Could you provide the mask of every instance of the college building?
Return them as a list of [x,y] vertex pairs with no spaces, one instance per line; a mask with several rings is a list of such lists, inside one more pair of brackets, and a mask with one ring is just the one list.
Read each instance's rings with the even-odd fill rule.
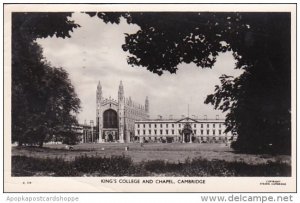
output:
[[234,138],[230,132],[225,133],[225,120],[218,117],[217,115],[215,119],[209,119],[205,116],[203,119],[199,119],[193,116],[193,118],[182,116],[182,118],[178,119],[170,117],[167,119],[161,116],[157,119],[150,119],[149,114],[149,100],[146,96],[144,105],[136,103],[129,97],[125,97],[122,81],[120,81],[118,92],[118,99],[107,98],[103,98],[102,86],[99,81],[96,92],[96,122],[91,121],[89,126],[85,123],[82,127],[83,132],[81,142],[85,143],[88,142],[98,143],[113,142],[125,143],[134,142],[146,143],[151,142],[157,142],[168,143],[172,142],[191,143],[225,142],[234,139]]
[[173,118],[165,119],[161,118],[157,119],[151,119],[140,121],[135,121],[135,135],[137,136],[140,143],[151,142],[164,142],[196,143],[219,142],[225,142],[233,139],[232,133],[225,133],[225,128],[224,119],[219,119],[217,115],[216,119],[207,119],[206,117],[203,119],[198,119],[186,117],[179,119],[171,119]]

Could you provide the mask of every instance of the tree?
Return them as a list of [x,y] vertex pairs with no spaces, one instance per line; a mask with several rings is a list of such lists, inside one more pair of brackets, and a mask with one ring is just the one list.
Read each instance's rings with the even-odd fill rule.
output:
[[80,101],[77,96],[66,71],[61,68],[52,67],[43,57],[41,48],[35,41],[36,38],[49,36],[66,37],[70,37],[69,31],[79,26],[73,22],[68,20],[69,13],[13,13],[12,18],[12,141],[17,141],[20,146],[25,143],[43,145],[44,141],[51,138],[54,134],[59,134],[63,131],[71,131],[71,127],[77,124],[76,115],[80,108]]
[[122,47],[124,51],[129,52],[128,63],[134,66],[141,66],[156,74],[160,75],[167,71],[175,74],[180,63],[194,63],[201,68],[212,68],[220,52],[232,51],[233,55],[236,60],[236,68],[245,70],[243,74],[235,79],[228,76],[220,76],[222,85],[216,87],[215,93],[208,96],[205,102],[213,104],[216,109],[220,109],[227,113],[226,118],[227,131],[231,131],[238,134],[238,139],[235,148],[242,151],[253,152],[267,152],[290,153],[291,147],[291,82],[290,78],[291,68],[290,13],[217,13],[205,12],[201,13],[195,12],[184,13],[178,12],[174,13],[170,12],[161,13],[157,12],[107,13],[88,12],[91,17],[96,16],[108,23],[119,23],[122,16],[128,23],[137,24],[141,29],[135,33],[125,35],[125,43]]
[[[255,152],[287,153],[290,154],[291,146],[291,68],[290,13],[257,13],[255,14],[244,14],[242,22],[249,25],[249,32],[244,37],[246,40],[242,46],[235,45],[234,51],[238,53],[237,62],[237,68],[242,68],[246,71],[235,80],[222,78],[222,87],[217,86],[214,95],[209,95],[206,100],[206,103],[211,103],[217,108],[226,111],[231,111],[227,114],[226,121],[229,130],[235,131],[239,136],[233,148],[244,151]],[[234,42],[229,43],[234,44]]]

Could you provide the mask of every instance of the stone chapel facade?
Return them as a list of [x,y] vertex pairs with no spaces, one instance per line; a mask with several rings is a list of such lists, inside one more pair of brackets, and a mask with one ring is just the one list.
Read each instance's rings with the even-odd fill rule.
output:
[[121,80],[120,82],[117,100],[110,98],[103,98],[102,93],[102,87],[99,81],[96,93],[96,127],[97,141],[98,143],[113,142],[125,143],[134,141],[135,137],[135,121],[144,120],[149,119],[149,101],[147,96],[144,105],[138,104],[132,101],[131,97],[125,98],[124,88]]

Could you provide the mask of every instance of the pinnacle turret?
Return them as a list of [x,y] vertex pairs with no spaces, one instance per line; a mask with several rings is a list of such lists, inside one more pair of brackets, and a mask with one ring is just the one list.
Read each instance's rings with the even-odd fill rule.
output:
[[145,102],[145,110],[148,114],[149,112],[149,100],[147,95]]
[[121,80],[120,82],[118,94],[118,98],[119,100],[124,98],[124,88]]
[[96,95],[97,97],[97,103],[99,103],[101,101],[102,97],[102,87],[100,82],[99,80],[97,87]]

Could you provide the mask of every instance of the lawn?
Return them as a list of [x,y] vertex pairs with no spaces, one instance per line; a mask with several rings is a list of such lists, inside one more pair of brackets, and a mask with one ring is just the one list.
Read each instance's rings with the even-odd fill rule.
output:
[[[46,145],[42,148],[32,147],[12,147],[12,156],[23,156],[41,158],[61,158],[67,161],[71,161],[80,156],[110,157],[113,156],[123,156],[130,157],[134,163],[151,160],[161,160],[176,163],[180,162],[182,163],[187,159],[201,158],[209,161],[214,160],[223,160],[227,162],[243,162],[252,165],[261,164],[269,162],[282,162],[290,165],[291,161],[290,156],[284,155],[272,155],[246,154],[234,152],[234,151],[224,144],[210,144],[188,143],[184,144],[180,143],[152,143],[141,145],[137,143],[119,144],[121,143],[102,143],[100,144],[83,144],[75,145],[72,151],[66,149],[64,145],[58,144]],[[129,148],[127,152],[125,146]]]

